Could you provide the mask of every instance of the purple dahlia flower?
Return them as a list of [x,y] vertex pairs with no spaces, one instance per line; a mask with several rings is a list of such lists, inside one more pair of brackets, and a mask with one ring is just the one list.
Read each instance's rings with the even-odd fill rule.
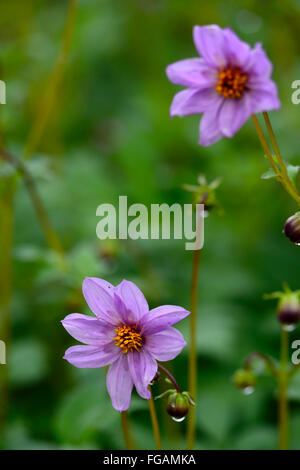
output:
[[278,109],[280,105],[275,84],[271,79],[272,65],[263,49],[258,42],[252,50],[247,43],[240,40],[236,34],[229,28],[222,29],[216,25],[202,26],[195,26],[193,32],[195,46],[201,58],[185,59],[168,66],[166,71],[168,78],[172,82],[188,88],[176,94],[171,105],[170,117],[204,113],[200,125],[200,138],[199,143],[204,146],[209,146],[223,137],[230,138],[239,130],[251,114],[263,111]]
[[137,286],[130,281],[124,280],[116,287],[101,279],[95,278],[86,278],[83,282],[83,294],[89,307],[97,318],[76,313],[68,315],[62,322],[65,329],[77,340],[85,344],[70,347],[65,353],[64,358],[73,365],[80,368],[97,368],[111,364],[107,376],[107,388],[114,408],[119,411],[123,411],[129,408],[133,384],[141,398],[149,399],[151,395],[148,387],[157,372],[157,361],[167,361],[175,358],[181,351],[186,344],[181,333],[171,326],[191,313],[178,306],[166,305],[149,310],[148,304],[144,296]]

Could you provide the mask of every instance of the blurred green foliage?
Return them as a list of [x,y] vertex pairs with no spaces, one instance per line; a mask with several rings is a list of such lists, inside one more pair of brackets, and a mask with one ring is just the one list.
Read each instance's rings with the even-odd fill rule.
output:
[[[15,212],[13,266],[12,340],[6,367],[9,372],[9,398],[8,413],[0,444],[3,449],[115,449],[124,447],[118,414],[111,406],[106,390],[104,369],[79,370],[62,360],[64,350],[75,342],[61,326],[60,320],[72,312],[89,313],[79,289],[84,276],[99,276],[115,284],[125,278],[132,280],[143,290],[151,306],[171,303],[189,307],[192,253],[185,251],[183,241],[118,241],[100,242],[96,237],[96,207],[103,202],[117,203],[119,195],[128,195],[128,203],[189,203],[192,195],[182,190],[182,183],[195,185],[199,173],[205,173],[209,182],[220,176],[224,179],[218,191],[218,199],[225,212],[221,217],[213,211],[206,221],[199,290],[198,351],[199,364],[197,408],[197,449],[274,449],[277,445],[275,386],[269,377],[260,377],[256,392],[247,398],[234,388],[230,378],[249,352],[257,349],[278,357],[279,331],[275,316],[275,304],[261,300],[263,293],[280,289],[283,280],[299,290],[299,250],[281,234],[285,219],[297,209],[274,179],[261,180],[268,168],[251,122],[247,123],[233,140],[224,140],[207,149],[197,145],[199,116],[169,121],[168,108],[176,88],[166,80],[165,67],[171,62],[196,55],[192,40],[192,28],[195,23],[229,25],[244,39],[252,44],[261,40],[274,64],[274,77],[279,87],[282,109],[271,117],[284,158],[294,165],[300,164],[299,135],[300,107],[291,103],[291,82],[300,78],[300,45],[299,40],[300,4],[298,0],[199,1],[189,0],[80,0],[72,46],[53,112],[41,141],[29,165],[51,220],[65,247],[70,270],[65,274],[58,269],[55,255],[48,249],[24,185],[19,180],[14,207]],[[0,5],[0,77],[7,83],[7,104],[0,107],[1,132],[5,147],[20,157],[54,66],[61,42],[68,2],[55,0],[14,0]],[[154,446],[146,402],[134,394],[129,416],[137,446],[146,449]],[[157,404],[165,448],[185,448],[184,424],[174,423],[165,412],[165,402],[161,399]],[[296,375],[290,388],[292,419],[292,448],[300,449],[300,379]],[[186,385],[187,348],[170,366],[184,389]],[[10,176],[9,167],[0,164],[0,181]],[[188,319],[178,326],[188,339]],[[300,333],[296,328],[291,337],[298,340]],[[162,385],[155,385],[155,395],[162,391]]]

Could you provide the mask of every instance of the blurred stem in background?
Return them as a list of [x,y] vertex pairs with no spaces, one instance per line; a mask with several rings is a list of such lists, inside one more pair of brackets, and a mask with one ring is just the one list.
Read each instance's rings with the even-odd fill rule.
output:
[[247,370],[251,370],[252,363],[255,359],[259,359],[263,361],[265,365],[274,377],[277,378],[278,376],[278,372],[276,366],[276,365],[271,358],[269,358],[266,354],[258,352],[259,351],[254,351],[248,355],[244,362],[244,369]]
[[66,262],[62,244],[58,236],[53,227],[38,191],[34,180],[24,164],[13,155],[5,150],[0,150],[0,155],[5,161],[9,163],[20,173],[30,197],[35,210],[49,248],[59,256],[59,264],[62,270],[66,270]]
[[252,118],[260,141],[267,158],[276,176],[277,181],[281,183],[284,188],[296,202],[300,207],[300,197],[289,176],[284,162],[280,153],[276,139],[267,113],[265,111],[263,114],[269,135],[275,152],[276,162],[274,158],[268,144],[258,120],[254,114]]
[[155,407],[150,386],[149,385],[149,390],[151,394],[151,398],[148,401],[149,410],[151,419],[152,426],[155,442],[156,450],[162,450],[162,444],[159,426]]
[[[12,261],[14,205],[14,197],[17,186],[14,174],[7,183],[1,196],[1,251],[0,266],[1,284],[0,288],[1,316],[1,338],[6,344],[7,355],[9,353],[9,342],[11,334],[11,314],[12,292]],[[58,55],[58,59],[53,72],[50,77],[49,84],[47,88],[34,124],[25,145],[24,158],[29,158],[35,151],[39,144],[53,109],[59,87],[67,60],[74,26],[77,6],[77,0],[69,0],[68,11],[63,34],[63,39],[61,49]],[[50,246],[62,255],[62,249],[58,238],[52,228],[46,212],[31,179],[27,175],[27,179],[25,182],[30,194],[40,222]],[[0,435],[3,432],[8,408],[9,385],[8,380],[8,367],[2,368],[0,382]]]
[[28,159],[32,156],[39,144],[48,123],[51,117],[55,104],[57,104],[57,97],[67,62],[74,30],[78,3],[78,0],[69,0],[68,10],[64,29],[62,43],[55,66],[52,73],[49,77],[48,85],[46,87],[45,93],[43,97],[40,101],[40,105],[33,125],[30,132],[24,151],[24,158]]
[[[190,329],[190,339],[189,362],[188,391],[196,402],[197,388],[197,347],[196,343],[197,325],[197,314],[198,292],[198,284],[200,260],[200,254],[201,250],[194,250],[191,290],[191,306]],[[187,424],[187,446],[189,450],[193,449],[195,444],[196,419],[195,412],[195,407],[191,407]]]
[[288,332],[282,328],[281,331],[280,363],[280,368],[278,372],[278,403],[279,425],[279,450],[287,450],[288,448],[289,437],[288,426],[288,399],[287,395],[288,379],[288,355],[289,341]]
[[[1,318],[0,339],[5,342],[6,348],[6,360],[9,352],[11,325],[11,308],[12,286],[12,251],[13,229],[13,212],[14,190],[15,182],[12,177],[6,184],[1,197],[1,240],[0,273],[1,278],[0,291]],[[2,437],[8,411],[8,396],[9,392],[8,379],[8,367],[4,365],[1,369],[0,384],[0,437]]]
[[135,448],[135,446],[133,442],[129,427],[128,419],[128,415],[127,411],[123,411],[122,413],[121,411],[121,420],[122,428],[125,444],[127,450],[134,450]]

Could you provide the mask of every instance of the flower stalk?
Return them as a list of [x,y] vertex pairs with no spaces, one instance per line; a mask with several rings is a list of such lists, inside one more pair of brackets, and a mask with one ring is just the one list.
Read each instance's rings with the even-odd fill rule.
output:
[[180,387],[179,386],[176,380],[172,374],[163,366],[160,364],[158,364],[158,369],[161,370],[164,374],[174,386],[177,393],[181,393]]
[[267,356],[266,354],[256,351],[254,351],[247,356],[244,362],[244,369],[246,370],[250,370],[251,368],[252,362],[257,359],[258,359],[262,360],[267,368],[271,373],[274,377],[278,377],[278,371],[276,366],[272,359]]
[[128,419],[128,415],[127,411],[123,411],[122,413],[121,411],[121,422],[124,439],[126,448],[126,450],[134,450],[135,447],[133,441],[130,431]]
[[283,176],[286,183],[289,187],[292,194],[294,194],[294,198],[300,206],[300,197],[295,189],[293,184],[289,177],[286,166],[281,155],[277,141],[267,112],[263,112],[263,115],[269,135],[278,163],[278,164]]
[[252,114],[252,117],[259,139],[266,156],[276,176],[277,181],[281,183],[284,188],[297,203],[300,207],[300,197],[297,192],[292,183],[287,173],[286,167],[283,161],[280,153],[278,147],[267,113],[263,113],[274,149],[278,162],[278,166],[276,163],[273,156],[258,120],[256,116]]
[[[198,284],[200,260],[200,256],[201,250],[195,250],[193,260],[192,280],[191,289],[191,306],[190,329],[190,340],[189,363],[189,368],[188,387],[190,392],[194,399],[196,399],[197,391],[197,352],[196,341],[197,319],[198,290]],[[187,447],[190,451],[194,448],[195,442],[196,425],[195,414],[195,409],[193,406],[190,411],[189,418],[187,424]]]
[[288,370],[288,355],[289,339],[288,332],[281,328],[281,338],[280,367],[278,375],[278,406],[279,428],[279,450],[288,450],[289,436],[288,426],[289,414],[289,410],[287,393],[288,381],[289,377]]
[[[13,205],[14,195],[14,190],[15,182],[11,178],[4,189],[1,199],[1,240],[0,273],[1,277],[0,290],[1,321],[0,328],[1,339],[5,342],[6,346],[7,355],[9,354],[9,350],[11,330],[11,313],[12,291],[12,260],[13,231],[14,209]],[[1,371],[0,384],[0,436],[4,430],[6,418],[8,410],[9,392],[9,386],[8,371],[7,367],[3,367]]]
[[162,444],[159,426],[158,420],[155,407],[154,402],[152,395],[150,385],[148,388],[151,394],[151,398],[148,401],[149,410],[151,419],[152,426],[155,442],[156,450],[162,450]]

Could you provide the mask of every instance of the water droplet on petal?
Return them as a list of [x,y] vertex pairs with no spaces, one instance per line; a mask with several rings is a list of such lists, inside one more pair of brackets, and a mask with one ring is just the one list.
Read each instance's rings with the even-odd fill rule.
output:
[[178,418],[172,417],[172,421],[173,420],[176,422],[180,422],[184,421],[185,417]]
[[243,388],[242,392],[243,392],[244,395],[251,395],[254,391],[254,387],[250,386]]

